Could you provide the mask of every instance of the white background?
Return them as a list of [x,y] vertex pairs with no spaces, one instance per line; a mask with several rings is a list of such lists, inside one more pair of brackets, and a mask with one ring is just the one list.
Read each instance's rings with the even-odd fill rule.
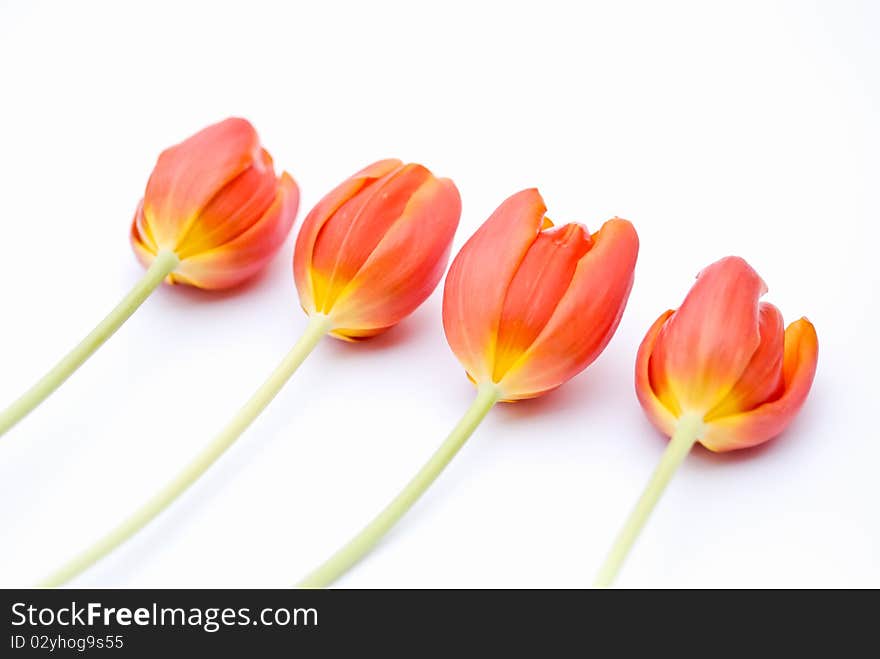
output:
[[[820,359],[814,388],[802,413],[782,437],[758,449],[718,457],[698,448],[675,478],[621,574],[620,586],[880,586],[877,294],[880,5],[870,2],[517,3],[437,2],[46,3],[0,1],[0,405],[15,398],[96,323],[142,274],[127,242],[130,219],[159,150],[230,114],[250,118],[279,166],[291,171],[303,190],[298,222],[323,194],[361,166],[385,156],[418,161],[457,181],[465,204],[456,250],[503,198],[524,187],[539,186],[555,222],[582,221],[594,230],[613,214],[633,220],[643,242],[633,292],[617,336],[594,366],[545,399],[496,408],[428,494],[369,557],[338,583],[342,586],[587,587],[665,446],[635,401],[632,382],[633,358],[644,332],[661,311],[678,305],[701,267],[727,254],[742,254],[761,273],[788,322],[806,314],[819,330]],[[430,455],[472,399],[473,391],[443,339],[439,290],[411,318],[379,339],[353,346],[327,339],[251,429],[191,491],[137,537],[74,583],[87,586],[282,586],[292,584],[369,520]],[[293,236],[263,277],[223,295],[164,287],[51,399],[0,441],[0,585],[30,585],[102,534],[152,494],[214,435],[282,357],[305,325],[290,273]]]

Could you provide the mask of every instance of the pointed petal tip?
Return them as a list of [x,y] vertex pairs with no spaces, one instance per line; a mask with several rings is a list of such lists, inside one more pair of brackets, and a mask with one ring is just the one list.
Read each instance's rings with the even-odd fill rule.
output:
[[628,220],[616,216],[605,221],[599,229],[591,235],[594,242],[599,240],[606,235],[614,235],[616,238],[628,240],[634,244],[636,250],[638,250],[640,244],[638,234],[633,224]]
[[710,271],[719,271],[730,277],[746,275],[745,276],[756,279],[760,282],[760,292],[759,297],[767,293],[769,289],[766,283],[752,266],[742,257],[735,255],[729,255],[719,259],[698,272],[697,277],[698,279],[706,273]]
[[534,208],[536,213],[539,210],[541,215],[545,214],[547,210],[546,204],[537,187],[531,187],[519,191],[511,195],[503,201],[499,208],[511,205],[520,205],[523,207]]

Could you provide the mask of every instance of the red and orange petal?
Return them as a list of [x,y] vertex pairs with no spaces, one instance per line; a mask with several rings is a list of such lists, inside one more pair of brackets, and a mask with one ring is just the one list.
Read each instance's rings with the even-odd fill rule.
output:
[[710,265],[702,271],[681,306],[668,320],[660,331],[652,357],[652,372],[677,402],[682,412],[704,414],[720,403],[734,387],[760,344],[758,299],[767,289],[763,281],[742,258],[727,257]]
[[774,305],[764,302],[759,306],[759,329],[761,341],[745,370],[731,390],[719,404],[704,416],[706,421],[752,409],[763,402],[777,398],[784,388],[783,369],[784,337],[784,324],[782,315]]
[[199,213],[222,188],[249,168],[260,156],[261,151],[257,134],[252,125],[244,119],[230,118],[206,128],[180,143],[162,152],[148,182],[144,197],[144,217],[150,228],[153,242],[158,249],[177,250],[181,236],[186,234],[189,227]]
[[143,200],[140,200],[136,209],[129,234],[132,247],[138,260],[145,268],[149,268],[158,252],[158,250],[151,236],[144,223],[143,212]]
[[[299,192],[295,181],[285,172],[281,177],[277,186],[274,200],[262,216],[241,233],[225,244],[182,258],[180,264],[166,280],[169,284],[185,284],[205,289],[225,289],[239,284],[258,273],[274,255],[283,243],[292,227],[298,206]],[[146,267],[150,266],[158,251],[149,234],[143,230],[142,204],[138,206],[131,230],[131,242],[138,260]]]
[[727,451],[755,446],[780,434],[790,423],[802,406],[810,390],[816,370],[818,355],[818,341],[814,326],[804,317],[789,325],[784,334],[784,353],[782,366],[783,386],[781,394],[776,398],[745,412],[714,419],[708,422],[701,443],[712,451]]
[[499,382],[506,399],[511,400],[533,397],[554,389],[579,373],[592,363],[604,349],[617,329],[632,286],[639,245],[637,233],[630,222],[617,218],[604,222],[600,230],[590,237],[590,248],[579,260],[572,279],[540,332]]
[[367,260],[388,230],[404,215],[412,197],[432,176],[426,168],[417,164],[407,164],[390,173],[370,187],[344,203],[324,225],[314,244],[312,255],[313,289],[318,311],[328,313],[333,309],[338,298]]
[[541,231],[525,255],[507,289],[500,317],[493,370],[493,381],[499,382],[535,340],[548,322],[571,283],[581,257],[590,249],[592,242],[590,235],[582,225],[572,224]]
[[242,233],[228,242],[213,249],[198,253],[182,260],[172,276],[176,282],[185,283],[206,289],[223,289],[238,285],[255,275],[264,268],[284,242],[293,225],[299,202],[299,190],[294,180],[285,172],[281,176],[273,203],[258,220]]
[[648,418],[659,431],[668,437],[673,435],[680,412],[673,398],[665,391],[658,387],[653,376],[654,371],[651,367],[652,358],[658,337],[669,318],[674,314],[674,310],[667,310],[653,323],[640,345],[637,355],[635,370],[635,390],[639,401]]
[[503,202],[488,219],[466,243],[453,261],[446,279],[443,303],[443,324],[450,347],[472,379],[477,382],[488,381],[492,378],[495,360],[495,347],[506,291],[520,264],[545,223],[546,205],[536,189],[528,189],[515,194]]
[[345,286],[340,290],[332,308],[333,334],[340,338],[361,338],[374,335],[396,324],[420,306],[434,290],[442,277],[448,263],[452,242],[461,216],[461,200],[458,190],[451,180],[429,176],[414,193],[398,218],[386,231],[364,262]]
[[395,159],[389,159],[376,162],[353,175],[320,200],[306,218],[299,232],[296,243],[293,262],[294,276],[301,303],[305,311],[310,314],[318,311],[315,299],[312,261],[315,244],[325,225],[341,207],[363,190],[372,186],[378,181],[403,166],[402,161]]
[[180,236],[176,253],[182,259],[207,251],[228,243],[249,229],[263,216],[276,199],[279,181],[275,174],[271,157],[264,149],[260,157],[251,166],[221,189],[198,214],[196,221],[192,222],[185,235]]

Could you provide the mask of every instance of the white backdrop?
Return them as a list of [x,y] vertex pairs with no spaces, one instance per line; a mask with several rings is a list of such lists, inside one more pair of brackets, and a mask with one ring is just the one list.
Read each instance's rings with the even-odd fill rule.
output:
[[[291,171],[303,193],[299,220],[324,193],[358,168],[383,156],[416,160],[457,181],[465,204],[455,250],[505,196],[538,185],[556,222],[583,221],[593,230],[614,214],[633,220],[643,243],[633,292],[618,333],[596,364],[551,396],[496,409],[437,483],[373,554],[338,583],[343,586],[567,587],[588,585],[665,446],[635,401],[631,376],[637,344],[660,311],[678,305],[701,267],[726,254],[742,254],[760,272],[788,322],[806,314],[818,328],[821,360],[806,408],[782,437],[756,450],[721,456],[696,449],[673,482],[622,572],[621,586],[880,586],[877,298],[880,5],[870,2],[517,3],[511,2],[48,3],[1,0],[0,5],[0,406],[14,399],[97,322],[142,274],[126,240],[130,220],[159,150],[230,114],[250,118],[279,166]],[[86,586],[280,586],[292,584],[369,520],[429,456],[468,405],[474,393],[442,336],[439,289],[408,321],[376,340],[354,346],[326,340],[242,440],[179,502],[130,542],[74,583]],[[212,437],[283,356],[304,326],[291,275],[292,238],[263,277],[226,295],[164,287],[50,400],[0,441],[0,585],[30,585],[108,529],[147,498]]]

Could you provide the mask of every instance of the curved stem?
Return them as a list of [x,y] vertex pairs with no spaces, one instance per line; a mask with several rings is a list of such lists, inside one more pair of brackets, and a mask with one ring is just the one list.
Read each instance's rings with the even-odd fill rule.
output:
[[304,578],[297,586],[303,588],[320,588],[327,587],[365,556],[406,512],[410,509],[450,462],[499,399],[499,391],[493,383],[487,383],[479,386],[477,395],[473,403],[443,443],[421,469],[394,499],[364,529],[320,566]]
[[703,428],[702,417],[695,415],[685,415],[679,419],[674,433],[665,451],[648,484],[619,534],[594,583],[594,587],[601,588],[609,587],[613,583],[634,543],[675,472],[692,448]]
[[105,342],[106,342],[177,266],[180,261],[174,252],[162,251],[156,257],[143,277],[109,314],[73,349],[64,357],[34,385],[0,414],[0,436],[2,436],[50,395]]
[[312,317],[303,335],[275,370],[224,429],[170,482],[123,522],[89,548],[63,566],[38,585],[46,587],[61,585],[81,573],[128,539],[152,520],[200,477],[237,439],[278,393],[299,366],[331,328],[330,322],[325,315]]

